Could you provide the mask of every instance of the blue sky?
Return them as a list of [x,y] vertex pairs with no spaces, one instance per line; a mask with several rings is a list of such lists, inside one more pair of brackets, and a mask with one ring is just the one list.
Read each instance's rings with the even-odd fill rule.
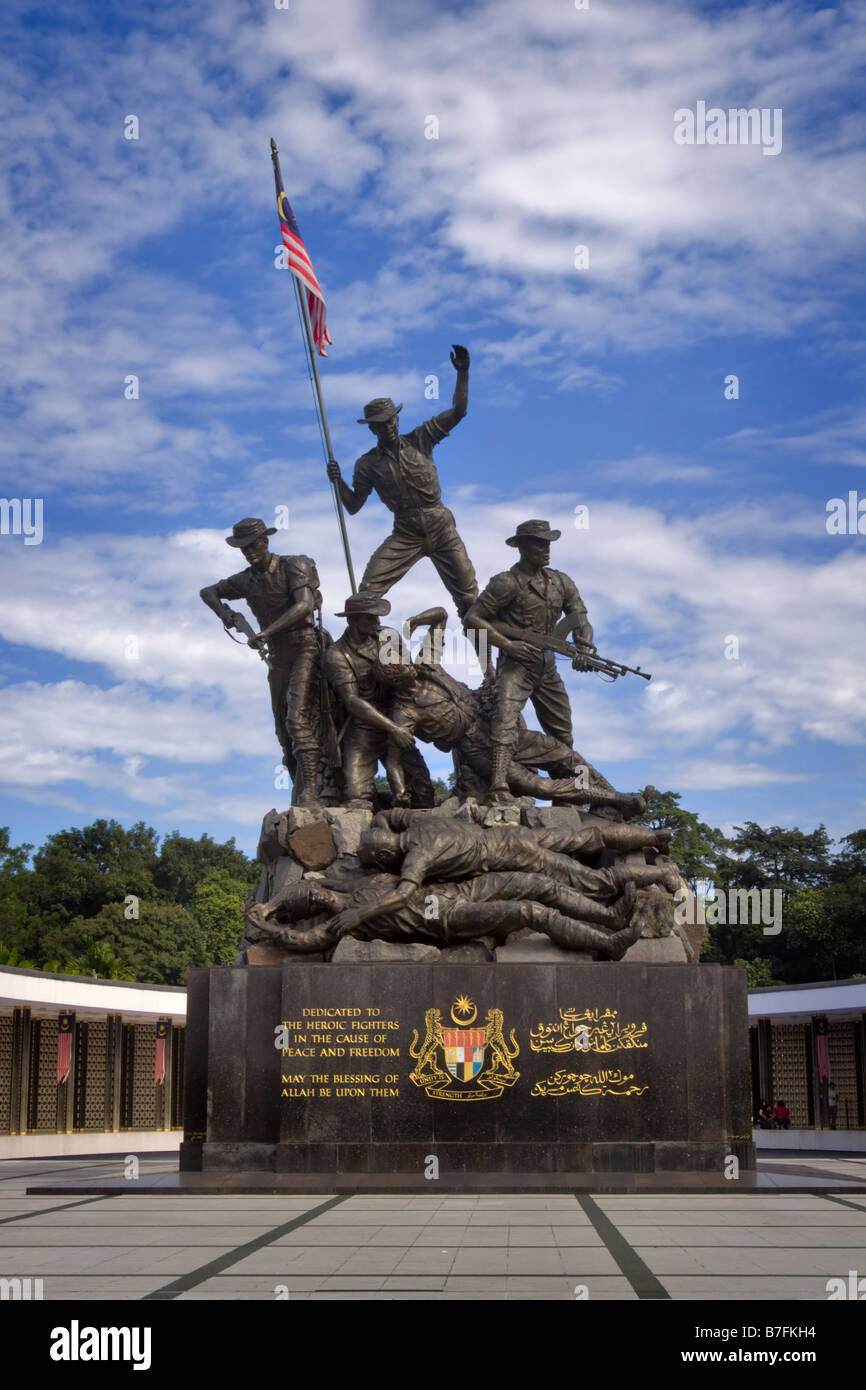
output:
[[[858,5],[601,3],[580,12],[561,0],[461,5],[290,0],[290,7],[220,1],[193,7],[7,5],[3,17],[2,97],[3,496],[44,499],[43,543],[0,535],[0,819],[17,843],[103,815],[255,845],[263,812],[284,804],[261,663],[225,638],[197,591],[237,566],[223,539],[239,516],[290,514],[274,548],[317,559],[332,633],[347,589],[289,279],[274,263],[279,238],[267,141],[277,139],[286,187],[327,298],[332,348],[322,370],[336,454],[347,472],[372,439],[355,421],[365,400],[384,393],[403,401],[406,429],[450,401],[450,343],[471,349],[470,415],[436,453],[443,487],[482,583],[515,558],[502,542],[521,518],[543,515],[564,532],[551,561],[579,583],[602,651],[653,671],[652,684],[571,675],[576,746],[620,787],[668,786],[711,823],[825,824],[837,837],[865,824],[866,536],[827,534],[827,500],[856,491],[864,498],[864,13]],[[757,145],[677,146],[673,112],[697,105],[782,109],[782,151],[768,158]],[[390,594],[397,618],[447,598],[426,561]],[[348,523],[357,572],[389,528],[390,516],[374,499]],[[440,401],[423,398],[428,375],[440,377]],[[123,399],[127,375],[139,376],[139,400]],[[139,140],[123,139],[126,116],[139,117]],[[739,399],[724,399],[725,377],[739,376]],[[572,525],[579,504],[589,505],[589,529]],[[575,269],[575,246],[589,247],[589,267]]]

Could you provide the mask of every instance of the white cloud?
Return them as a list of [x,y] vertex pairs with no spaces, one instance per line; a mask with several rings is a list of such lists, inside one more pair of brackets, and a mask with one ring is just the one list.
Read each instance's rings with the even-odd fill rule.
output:
[[[271,252],[277,238],[266,139],[275,133],[298,217],[322,215],[342,234],[320,239],[315,262],[329,295],[336,368],[329,384],[335,408],[362,405],[368,380],[383,385],[382,371],[352,367],[354,355],[399,350],[433,314],[470,323],[486,342],[490,372],[506,367],[514,344],[535,344],[529,367],[568,389],[610,390],[620,379],[599,357],[611,349],[642,352],[727,331],[773,336],[844,312],[850,294],[845,259],[859,252],[864,229],[862,128],[839,110],[846,93],[855,98],[866,38],[854,6],[805,14],[796,4],[743,5],[725,13],[650,0],[579,12],[557,0],[497,0],[459,10],[408,4],[400,15],[364,0],[330,0],[324,27],[319,6],[296,0],[289,13],[221,1],[177,24],[168,11],[125,36],[66,32],[53,43],[40,34],[39,62],[54,51],[59,69],[34,92],[29,33],[3,67],[6,250],[0,262],[0,339],[14,402],[7,439],[26,477],[59,479],[96,504],[122,492],[142,505],[179,509],[212,477],[203,461],[255,467],[259,443],[224,417],[228,409],[309,411],[302,374],[286,370],[285,333],[294,330],[288,282],[278,290]],[[674,109],[698,100],[785,107],[783,154],[768,160],[752,147],[680,148],[672,139]],[[796,448],[845,446],[844,458],[863,463],[858,436],[790,442]],[[175,274],[154,267],[195,235],[201,245]],[[122,377],[141,371],[141,400],[123,402]],[[123,140],[123,119],[133,109],[141,120],[141,140]],[[573,246],[590,245],[590,271],[574,271]],[[363,272],[359,268],[346,227],[364,240]],[[424,139],[425,117],[439,115],[439,139]],[[416,376],[399,362],[385,386]],[[63,215],[62,255],[57,228],[45,208]]]

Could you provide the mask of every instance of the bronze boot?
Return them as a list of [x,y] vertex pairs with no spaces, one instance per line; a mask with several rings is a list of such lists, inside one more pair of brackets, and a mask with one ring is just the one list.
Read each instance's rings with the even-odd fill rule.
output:
[[296,751],[295,755],[302,774],[302,792],[295,803],[300,807],[313,810],[321,810],[321,803],[319,799],[319,753],[317,749],[301,749]]
[[515,801],[509,789],[507,779],[507,770],[511,755],[511,751],[508,745],[492,742],[490,746],[491,764],[491,781],[488,796],[488,804],[507,804]]

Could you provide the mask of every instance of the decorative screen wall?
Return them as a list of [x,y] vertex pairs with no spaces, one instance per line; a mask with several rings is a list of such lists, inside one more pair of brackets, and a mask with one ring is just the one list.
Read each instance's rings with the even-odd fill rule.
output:
[[99,1021],[76,1024],[75,1101],[75,1128],[81,1130],[95,1130],[102,1131],[109,1128],[106,1109],[107,1102],[108,1056],[108,1024]]
[[134,1041],[132,1052],[132,1072],[131,1103],[129,1127],[136,1129],[153,1129],[157,1122],[156,1088],[154,1084],[154,1056],[156,1032],[155,1024],[146,1023],[133,1025]]
[[771,1028],[773,1093],[772,1104],[784,1100],[791,1113],[791,1128],[807,1128],[812,1122],[809,1115],[808,1094],[806,1026],[801,1024],[783,1025],[773,1023]]
[[9,1134],[11,1129],[12,1091],[12,1058],[13,1024],[11,1016],[0,1016],[0,1134]]
[[[114,1129],[151,1131],[157,1128],[182,1128],[184,1026],[171,1029],[165,1085],[154,1086],[155,1022],[120,1024],[120,1018],[76,1019],[70,1080],[59,1088],[56,1081],[58,1027],[57,1017],[31,1018],[24,1009],[23,1020],[15,1013],[0,1013],[0,1135],[11,1135],[13,1130],[27,1133],[104,1132]],[[116,1086],[119,1080],[119,1115],[115,1118]],[[18,1102],[26,1113],[18,1120]]]
[[858,1121],[858,1101],[856,1067],[856,1044],[855,1025],[851,1022],[831,1022],[829,1024],[829,1049],[831,1078],[838,1090],[838,1109],[837,1124],[841,1127],[857,1126]]
[[28,1111],[28,1131],[58,1131],[58,1087],[56,1081],[58,1024],[56,1019],[41,1019],[32,1021],[30,1043],[30,1087]]

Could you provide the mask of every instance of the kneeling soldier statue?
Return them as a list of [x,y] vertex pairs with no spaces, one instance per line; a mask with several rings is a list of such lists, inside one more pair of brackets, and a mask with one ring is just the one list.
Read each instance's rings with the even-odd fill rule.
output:
[[345,798],[348,805],[371,805],[374,792],[374,779],[379,762],[386,764],[390,749],[397,746],[406,775],[407,801],[415,807],[433,806],[433,790],[429,772],[410,732],[398,726],[389,716],[394,688],[400,677],[400,665],[382,663],[382,644],[387,640],[388,655],[393,655],[397,634],[381,627],[379,619],[390,611],[390,602],[363,590],[347,599],[344,611],[335,615],[347,618],[347,627],[324,656],[324,672],[342,707],[344,722],[341,738],[341,748]]

